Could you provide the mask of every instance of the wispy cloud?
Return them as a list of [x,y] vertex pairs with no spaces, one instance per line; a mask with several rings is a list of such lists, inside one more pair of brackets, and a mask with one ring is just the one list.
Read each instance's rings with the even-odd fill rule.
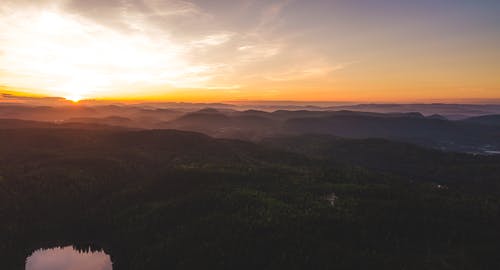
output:
[[[0,20],[0,49],[6,54],[0,60],[0,66],[11,76],[3,76],[2,82],[9,85],[32,88],[40,87],[58,95],[65,96],[72,95],[91,96],[106,92],[112,88],[120,88],[140,83],[144,85],[155,84],[163,84],[175,87],[200,86],[211,77],[208,73],[212,70],[210,66],[190,63],[186,56],[189,52],[189,48],[173,41],[166,35],[154,36],[142,31],[131,34],[126,34],[117,30],[94,22],[84,17],[52,10],[23,9],[9,14],[4,14]],[[210,36],[198,42],[198,46],[213,46],[223,42],[222,36]]]
[[331,65],[327,63],[322,63],[310,64],[309,67],[306,63],[305,67],[291,67],[284,71],[270,74],[264,76],[265,79],[272,81],[288,81],[301,80],[326,76],[330,75],[334,72],[343,70],[349,66],[358,62],[359,61],[352,61],[354,62],[340,63],[335,65]]
[[[212,15],[193,2],[170,0],[119,0],[99,1],[77,0],[42,1],[8,1],[0,3],[0,83],[12,86],[45,90],[45,94],[64,96],[98,97],[112,95],[125,91],[140,91],[145,88],[164,86],[166,91],[172,88],[195,88],[228,90],[241,88],[239,79],[251,76],[268,80],[281,81],[325,75],[337,67],[321,61],[308,61],[308,65],[298,68],[305,57],[294,55],[293,42],[273,33],[273,29],[281,24],[285,9],[292,1],[280,1],[252,3],[247,0],[247,7],[257,5],[257,19],[250,28],[242,30],[231,29],[231,25],[221,25]],[[283,62],[283,58],[289,63],[286,69],[275,64],[278,58]],[[316,57],[314,53],[305,54],[307,58]]]
[[217,46],[225,43],[229,41],[233,35],[232,33],[221,33],[217,34],[214,34],[205,36],[198,40],[196,40],[190,43],[195,47],[202,47],[202,48],[206,46]]
[[288,5],[293,1],[290,0],[284,0],[280,1],[272,2],[263,9],[261,15],[260,20],[258,26],[258,30],[262,30],[262,28],[272,26],[277,23],[281,16],[283,11],[286,7]]
[[249,44],[238,47],[238,52],[240,52],[240,56],[239,60],[245,62],[250,62],[262,60],[265,60],[276,55],[280,52],[280,44]]

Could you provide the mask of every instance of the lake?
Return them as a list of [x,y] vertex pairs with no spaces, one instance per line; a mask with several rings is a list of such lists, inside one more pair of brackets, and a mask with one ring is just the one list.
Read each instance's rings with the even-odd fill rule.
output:
[[47,249],[41,249],[36,251],[26,259],[26,265],[25,270],[112,270],[112,263],[109,255],[102,251],[85,251],[77,250],[71,246],[66,247],[62,247]]

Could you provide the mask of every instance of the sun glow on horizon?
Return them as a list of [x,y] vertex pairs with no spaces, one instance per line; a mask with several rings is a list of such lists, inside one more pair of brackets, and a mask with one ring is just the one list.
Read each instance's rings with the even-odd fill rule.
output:
[[65,99],[73,102],[73,103],[77,103],[83,99],[81,96],[75,95],[73,96],[69,96],[65,97]]
[[26,10],[9,15],[0,21],[0,29],[12,29],[0,34],[3,50],[3,56],[0,60],[1,66],[8,67],[10,76],[3,79],[3,83],[20,87],[44,89],[47,95],[64,97],[70,100],[79,100],[84,97],[107,96],[114,96],[124,89],[149,87],[161,85],[173,87],[196,87],[208,79],[202,74],[208,69],[202,65],[190,64],[185,55],[185,48],[172,42],[166,37],[153,41],[150,34],[131,34],[121,33],[73,15],[60,14],[55,11]]

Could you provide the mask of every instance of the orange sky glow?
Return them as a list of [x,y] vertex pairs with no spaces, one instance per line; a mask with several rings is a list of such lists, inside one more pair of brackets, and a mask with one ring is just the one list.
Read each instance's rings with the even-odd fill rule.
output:
[[362,1],[290,0],[276,1],[160,1],[156,0],[100,1],[66,0],[18,1],[7,0],[0,3],[0,94],[13,96],[60,97],[77,102],[84,99],[111,100],[210,101],[263,100],[391,102],[417,102],[476,99],[474,100],[500,99],[500,23],[496,11],[500,10],[499,4],[478,1],[473,4],[462,1],[423,1],[419,2],[383,0],[373,7],[363,5]]

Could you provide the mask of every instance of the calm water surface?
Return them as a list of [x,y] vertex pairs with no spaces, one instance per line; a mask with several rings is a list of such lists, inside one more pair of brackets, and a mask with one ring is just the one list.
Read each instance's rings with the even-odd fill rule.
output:
[[26,261],[26,270],[112,270],[112,264],[110,256],[103,251],[95,252],[83,252],[76,250],[73,247],[69,246],[62,248],[42,249],[34,252]]

